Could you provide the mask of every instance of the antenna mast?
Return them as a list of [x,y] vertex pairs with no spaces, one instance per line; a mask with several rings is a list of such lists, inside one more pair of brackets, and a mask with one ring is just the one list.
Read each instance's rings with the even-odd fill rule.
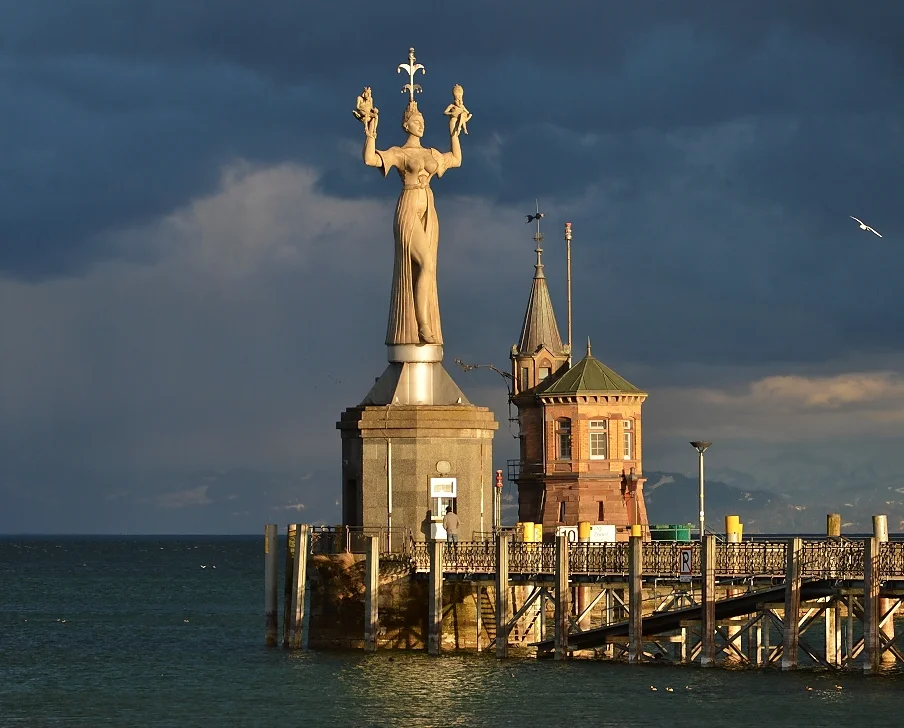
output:
[[565,226],[565,236],[567,263],[566,267],[567,287],[567,326],[568,348],[568,364],[570,369],[572,362],[572,298],[571,275],[571,242],[572,238],[571,223],[566,221]]

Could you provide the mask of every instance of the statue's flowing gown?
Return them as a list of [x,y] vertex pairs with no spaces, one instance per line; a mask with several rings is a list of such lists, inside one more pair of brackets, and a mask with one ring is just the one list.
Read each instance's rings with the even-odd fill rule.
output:
[[[430,181],[433,176],[442,177],[448,165],[446,155],[432,148],[414,147],[393,147],[384,151],[378,151],[382,161],[381,169],[385,177],[392,166],[397,169],[402,180],[403,188],[398,200],[394,222],[395,256],[386,340],[386,345],[421,344],[420,331],[430,331],[436,344],[442,344],[436,273],[439,227]],[[427,287],[427,303],[425,320],[418,322],[415,308],[413,267],[417,265],[412,259],[412,245],[418,246],[422,258],[429,262],[420,269],[419,285]]]

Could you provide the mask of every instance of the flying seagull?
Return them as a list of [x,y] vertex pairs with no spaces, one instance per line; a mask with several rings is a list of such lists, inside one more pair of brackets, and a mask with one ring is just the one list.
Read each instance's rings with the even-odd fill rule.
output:
[[859,224],[860,229],[865,230],[872,232],[878,236],[882,238],[882,235],[874,229],[857,218],[853,216],[849,216]]
[[544,217],[545,217],[545,214],[540,212],[536,212],[538,213],[534,215],[526,215],[527,219],[526,223],[528,224],[534,220],[539,220]]

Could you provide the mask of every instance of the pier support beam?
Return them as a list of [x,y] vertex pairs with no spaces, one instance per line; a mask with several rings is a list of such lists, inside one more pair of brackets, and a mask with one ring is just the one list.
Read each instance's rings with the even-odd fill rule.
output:
[[863,627],[864,645],[864,655],[863,668],[865,673],[875,673],[879,671],[881,659],[880,654],[879,625],[881,617],[879,591],[880,584],[879,575],[879,551],[881,544],[878,538],[864,539],[864,623]]
[[[364,651],[376,651],[379,625],[378,607],[379,603],[379,536],[368,536],[366,543],[365,569],[364,630]],[[441,602],[442,575],[440,571],[440,610]],[[431,568],[431,578],[433,573]],[[433,584],[431,579],[431,588]]]
[[309,550],[309,526],[305,524],[297,524],[295,528],[295,539],[293,553],[293,567],[291,577],[291,605],[289,609],[289,638],[288,647],[292,649],[301,649],[306,647],[306,636],[305,629],[307,605],[306,603],[307,589],[306,573]]
[[265,627],[266,631],[265,642],[266,646],[276,646],[278,642],[278,575],[277,552],[277,524],[266,524],[265,529],[264,549],[265,553]]
[[[882,549],[881,544],[888,542],[888,528],[886,515],[873,515],[873,536],[878,540],[880,544],[877,548]],[[894,614],[879,627],[881,633],[889,640],[893,642],[895,637]],[[879,598],[879,609],[880,619],[885,615],[895,606],[896,600],[885,598]],[[884,664],[893,664],[897,661],[893,651],[882,651],[880,641],[881,662]]]
[[571,596],[569,566],[569,544],[567,534],[561,533],[556,538],[556,557],[555,568],[556,588],[555,611],[555,660],[565,660],[568,656],[568,632]]
[[702,542],[701,565],[702,586],[701,603],[701,667],[715,666],[715,586],[716,546],[715,535],[705,535]]
[[629,587],[629,612],[628,616],[629,650],[628,655],[629,663],[640,663],[643,659],[643,612],[642,589],[643,563],[643,543],[642,536],[631,536],[629,543],[629,573],[628,577]]
[[508,634],[507,629],[509,609],[509,557],[507,537],[503,534],[497,534],[496,539],[496,657],[505,659],[508,655]]
[[430,557],[428,621],[428,654],[437,655],[441,654],[443,608],[443,550],[445,542],[433,539],[430,543]]
[[802,548],[802,538],[793,538],[788,541],[786,558],[785,595],[783,626],[784,637],[781,666],[783,670],[793,669],[798,666],[800,606],[801,602],[800,591],[801,584],[800,563],[800,556]]

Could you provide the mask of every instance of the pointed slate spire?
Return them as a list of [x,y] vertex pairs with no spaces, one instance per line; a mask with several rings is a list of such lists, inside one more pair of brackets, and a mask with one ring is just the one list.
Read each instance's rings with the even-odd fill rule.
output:
[[556,355],[563,353],[564,349],[558,328],[543,269],[541,244],[543,237],[539,230],[539,219],[537,219],[538,230],[534,237],[537,243],[536,254],[535,273],[517,351],[522,355],[530,355],[543,345]]

